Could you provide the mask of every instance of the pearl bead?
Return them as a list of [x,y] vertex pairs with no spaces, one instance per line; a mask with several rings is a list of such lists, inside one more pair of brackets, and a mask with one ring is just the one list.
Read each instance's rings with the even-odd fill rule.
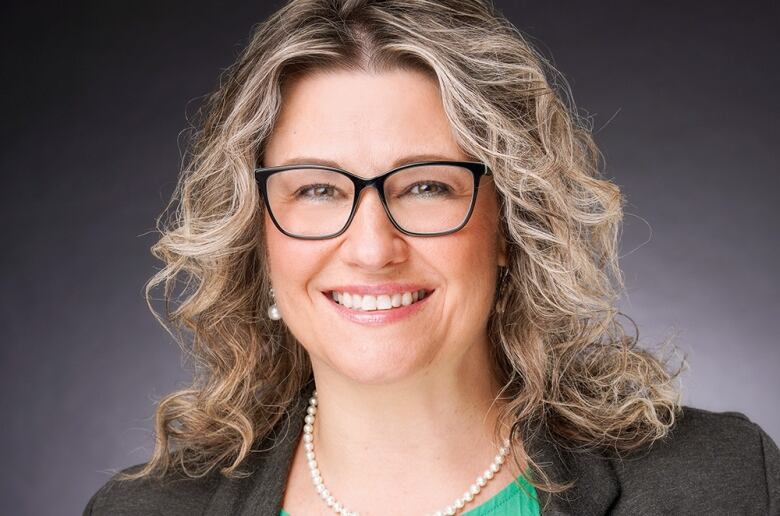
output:
[[274,305],[269,306],[267,312],[269,319],[276,321],[280,320],[281,318],[281,314],[276,304],[272,304]]

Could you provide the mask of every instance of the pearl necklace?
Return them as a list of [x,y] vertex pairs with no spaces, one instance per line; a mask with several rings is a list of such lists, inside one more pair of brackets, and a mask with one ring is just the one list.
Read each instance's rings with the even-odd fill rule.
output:
[[[336,500],[325,486],[315,457],[313,441],[313,427],[317,410],[317,394],[316,389],[309,400],[309,404],[305,418],[304,432],[303,436],[307,459],[314,487],[324,502],[338,514],[345,516],[360,516],[358,512],[350,511],[341,503]],[[450,505],[434,513],[434,516],[451,516],[456,514],[479,493],[489,480],[493,479],[495,475],[500,469],[509,451],[509,441],[505,440],[503,445],[488,468],[476,480],[462,496],[457,499]]]

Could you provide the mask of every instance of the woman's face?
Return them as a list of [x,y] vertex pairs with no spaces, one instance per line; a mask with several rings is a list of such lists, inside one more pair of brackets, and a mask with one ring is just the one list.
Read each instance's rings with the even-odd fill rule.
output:
[[[478,198],[468,224],[458,232],[436,237],[407,236],[396,229],[386,215],[375,188],[364,189],[350,227],[340,236],[324,240],[300,240],[283,235],[273,224],[266,212],[264,225],[271,276],[275,297],[285,323],[309,353],[316,374],[338,374],[363,383],[384,383],[416,376],[450,373],[468,366],[469,357],[488,345],[486,325],[491,306],[498,266],[506,263],[498,232],[497,198],[490,176],[481,178]],[[265,146],[263,166],[284,165],[301,156],[306,158],[295,163],[328,162],[368,179],[402,164],[429,159],[471,160],[457,145],[445,115],[436,82],[420,72],[399,70],[374,74],[338,70],[305,75],[287,85],[279,119]],[[336,305],[329,292],[342,288],[358,293],[365,289],[390,296],[421,288],[432,293],[416,303],[388,311],[361,311]]]

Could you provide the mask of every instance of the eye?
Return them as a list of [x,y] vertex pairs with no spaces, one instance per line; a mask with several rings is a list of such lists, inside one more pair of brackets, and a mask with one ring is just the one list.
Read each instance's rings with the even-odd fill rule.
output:
[[450,194],[452,190],[448,185],[438,182],[420,182],[411,186],[408,191],[415,195],[426,196],[437,196]]
[[303,198],[317,200],[327,200],[335,197],[337,190],[334,185],[326,184],[313,184],[300,187],[295,194],[296,198]]

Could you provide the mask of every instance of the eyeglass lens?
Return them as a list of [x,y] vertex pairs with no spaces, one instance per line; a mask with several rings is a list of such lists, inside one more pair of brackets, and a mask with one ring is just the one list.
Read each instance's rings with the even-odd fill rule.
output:
[[[473,173],[468,168],[452,165],[430,164],[403,169],[389,176],[384,183],[384,191],[388,209],[398,225],[408,232],[430,234],[444,232],[459,227],[470,211],[475,186]],[[285,231],[296,236],[315,237],[338,233],[348,221],[354,201],[355,191],[353,182],[346,176],[334,171],[309,168],[295,168],[272,174],[267,180],[267,192],[270,209],[275,219]]]

